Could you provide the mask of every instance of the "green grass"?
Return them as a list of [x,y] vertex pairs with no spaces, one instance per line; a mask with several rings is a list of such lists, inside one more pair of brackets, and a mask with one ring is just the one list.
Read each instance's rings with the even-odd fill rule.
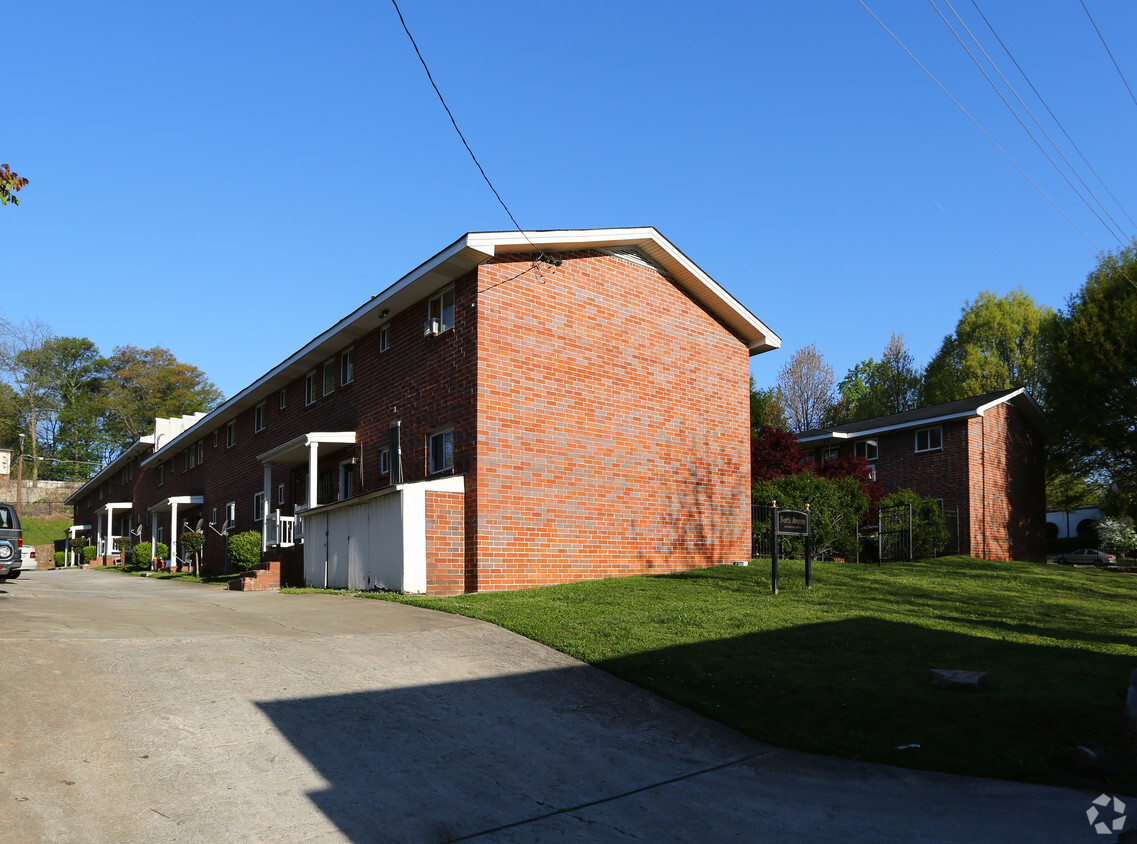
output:
[[33,546],[53,543],[54,541],[67,538],[67,530],[73,523],[68,519],[45,519],[33,517],[22,517],[20,523],[24,545]]
[[[962,556],[881,567],[831,563],[814,565],[814,589],[805,590],[802,562],[782,562],[781,595],[770,594],[768,562],[663,575],[630,577],[518,591],[433,598],[376,593],[363,594],[488,620],[601,668],[757,738],[784,747],[924,769],[1137,794],[1133,748],[1125,743],[1122,710],[1131,671],[1137,666],[1137,635],[1133,629],[1137,576],[1029,563],[992,563]],[[990,687],[973,693],[932,689],[927,678],[931,667],[988,671]],[[1103,762],[1096,771],[1073,766],[1074,749],[1081,744],[1096,750]]]
[[138,577],[147,577],[159,580],[170,580],[199,583],[214,584],[226,584],[231,580],[240,576],[240,572],[227,574],[213,573],[206,573],[200,576],[196,576],[189,572],[151,571],[147,568],[139,568],[129,564],[125,569],[119,566],[99,566],[91,565],[90,571],[113,572]]

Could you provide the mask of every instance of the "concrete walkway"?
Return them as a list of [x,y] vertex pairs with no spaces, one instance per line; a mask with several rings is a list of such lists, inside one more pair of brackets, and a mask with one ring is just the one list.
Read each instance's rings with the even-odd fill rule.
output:
[[236,593],[215,587],[140,579],[86,570],[29,573],[0,585],[0,645],[4,646],[0,726],[0,842],[496,841],[1045,842],[1111,842],[1086,822],[1092,793],[932,774],[784,751],[756,742],[540,645],[482,622],[383,602],[344,597]]

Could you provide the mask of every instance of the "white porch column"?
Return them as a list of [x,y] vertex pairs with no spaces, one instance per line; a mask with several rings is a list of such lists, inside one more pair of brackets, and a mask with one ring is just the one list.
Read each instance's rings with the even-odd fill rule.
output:
[[96,518],[97,522],[96,527],[96,549],[99,556],[104,556],[103,539],[103,524],[104,514],[96,514]]
[[178,520],[178,505],[177,501],[171,500],[171,534],[169,546],[170,550],[169,562],[176,564],[177,556]]
[[267,516],[270,511],[272,478],[272,464],[266,462],[263,466],[263,494],[261,518],[262,520],[262,553],[267,550],[268,526],[268,520]]
[[307,504],[309,508],[317,506],[317,486],[318,454],[319,442],[311,442],[308,444],[309,452],[308,500]]

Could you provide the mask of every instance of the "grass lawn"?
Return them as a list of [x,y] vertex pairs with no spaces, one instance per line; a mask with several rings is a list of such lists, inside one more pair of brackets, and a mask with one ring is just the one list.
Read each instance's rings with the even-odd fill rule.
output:
[[33,517],[25,517],[20,519],[23,541],[25,545],[32,546],[48,544],[58,540],[67,538],[67,530],[72,524],[71,519],[45,519]]
[[[961,556],[881,567],[835,563],[814,564],[814,589],[805,590],[802,562],[781,562],[781,595],[770,594],[768,561],[665,575],[630,577],[510,592],[432,598],[371,593],[367,595],[480,618],[537,640],[758,738],[780,746],[923,769],[1137,794],[1137,766],[1124,738],[1122,710],[1131,671],[1137,667],[1137,576],[1029,563],[992,563]],[[988,671],[990,687],[971,693],[932,689],[928,682],[930,667]],[[1102,759],[1097,770],[1081,770],[1072,763],[1076,746],[1091,747]]]
[[207,573],[200,576],[196,576],[189,572],[151,571],[147,568],[138,568],[130,564],[125,568],[118,566],[97,566],[91,565],[90,571],[112,572],[139,577],[145,576],[156,580],[172,580],[199,583],[214,584],[228,583],[232,579],[240,576],[239,572],[227,574],[221,574]]

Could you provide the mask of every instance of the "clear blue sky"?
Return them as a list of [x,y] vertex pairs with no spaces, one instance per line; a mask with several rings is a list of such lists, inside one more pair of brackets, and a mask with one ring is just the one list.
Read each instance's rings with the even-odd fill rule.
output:
[[[1020,285],[1039,302],[1058,308],[1092,270],[1099,250],[1119,247],[1025,135],[930,5],[909,0],[865,0],[1090,239],[1092,246],[966,118],[856,0],[813,2],[433,2],[402,0],[403,13],[468,140],[522,227],[536,229],[654,225],[783,338],[783,349],[752,360],[756,382],[770,385],[793,350],[815,342],[840,377],[859,360],[880,354],[892,331],[902,332],[921,366],[953,328],[964,302],[986,288],[1002,294]],[[59,335],[88,336],[107,354],[117,344],[168,347],[230,395],[466,231],[512,228],[455,134],[388,2],[107,2],[21,2],[6,7],[0,159],[31,180],[18,207],[0,208],[2,316],[43,318]],[[980,7],[1109,188],[1137,219],[1137,108],[1077,0],[982,0]],[[1131,84],[1137,84],[1137,3],[1085,0]],[[952,1],[1007,75],[1015,70],[968,0]],[[1092,185],[1131,238],[1135,229],[1095,181]]]

